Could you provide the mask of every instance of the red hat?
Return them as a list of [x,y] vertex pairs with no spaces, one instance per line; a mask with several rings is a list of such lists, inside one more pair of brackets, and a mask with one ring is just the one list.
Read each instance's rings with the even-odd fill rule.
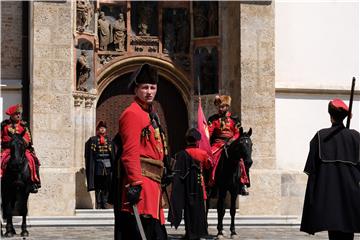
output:
[[331,100],[328,105],[328,111],[330,115],[336,118],[341,120],[345,118],[348,114],[349,109],[347,105],[340,99],[338,98],[334,98],[336,99]]
[[21,104],[15,104],[17,105],[13,105],[8,108],[5,113],[10,116],[18,112],[21,113],[22,113],[23,109]]
[[107,128],[106,122],[104,121],[99,121],[97,125],[96,129],[98,129],[102,127]]

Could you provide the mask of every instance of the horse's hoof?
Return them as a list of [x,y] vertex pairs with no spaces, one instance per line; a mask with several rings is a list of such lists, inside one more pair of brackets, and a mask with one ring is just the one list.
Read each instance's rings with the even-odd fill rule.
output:
[[29,232],[26,230],[22,230],[21,235],[23,237],[28,237],[29,236]]
[[237,234],[235,231],[231,231],[231,238],[233,239]]
[[7,239],[8,238],[15,236],[14,235],[13,231],[9,230],[11,231],[6,231],[4,235]]
[[225,233],[225,231],[221,230],[223,231],[219,231],[217,235],[216,239],[225,239],[225,235],[224,237]]

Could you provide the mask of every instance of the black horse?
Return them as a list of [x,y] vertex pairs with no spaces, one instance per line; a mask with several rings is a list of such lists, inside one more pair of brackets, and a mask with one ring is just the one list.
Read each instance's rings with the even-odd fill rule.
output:
[[[244,132],[242,126],[240,129],[240,137],[232,142],[228,147],[225,143],[223,152],[219,160],[218,166],[215,175],[215,184],[213,188],[210,188],[210,197],[218,197],[217,203],[218,225],[217,223],[218,237],[223,236],[223,220],[225,213],[225,198],[228,191],[229,191],[231,198],[230,212],[231,218],[231,224],[230,226],[231,236],[236,235],[235,226],[236,203],[237,197],[241,190],[242,185],[240,182],[241,173],[240,164],[240,159],[243,159],[247,175],[249,177],[249,169],[252,164],[252,141],[250,137],[252,133],[251,127],[248,132]],[[209,208],[209,200],[207,205]]]
[[2,178],[1,185],[1,194],[3,218],[6,220],[6,228],[5,237],[11,237],[16,234],[12,220],[13,215],[22,215],[21,236],[25,237],[29,235],[28,230],[27,232],[26,218],[28,210],[27,207],[28,198],[30,193],[31,179],[30,170],[28,166],[28,162],[25,156],[26,145],[21,134],[12,134],[12,141],[9,146],[11,151],[10,158],[7,165],[5,173]]

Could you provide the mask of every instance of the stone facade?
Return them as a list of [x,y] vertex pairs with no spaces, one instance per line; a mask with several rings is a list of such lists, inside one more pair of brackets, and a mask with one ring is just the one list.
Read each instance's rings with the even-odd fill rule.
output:
[[[32,62],[30,97],[30,110],[35,148],[41,163],[42,188],[39,193],[30,197],[30,215],[73,215],[75,208],[93,208],[93,196],[86,191],[83,154],[85,141],[95,133],[96,103],[99,99],[97,90],[86,92],[76,91],[76,65],[77,53],[75,47],[79,38],[74,36],[76,29],[76,1],[59,2],[36,1],[30,4],[33,27],[30,31]],[[246,215],[297,215],[301,213],[306,178],[302,173],[277,169],[275,150],[275,96],[274,3],[265,1],[260,4],[251,2],[219,2],[220,34],[220,66],[219,73],[220,79],[219,90],[220,94],[229,94],[233,97],[232,111],[238,114],[245,129],[252,127],[254,147],[253,156],[254,164],[251,170],[252,185],[249,197],[239,197],[239,213]],[[193,95],[188,73],[179,70],[169,63],[167,58],[163,56],[156,58],[153,53],[142,57],[141,61],[149,59],[160,68],[163,75],[178,75],[173,83],[179,90],[187,105],[190,125],[195,124],[197,104],[197,97]],[[115,78],[117,71],[124,70],[129,71],[135,69],[129,59],[121,59],[121,54],[108,58],[109,62],[102,63],[93,58],[94,67],[98,70],[96,82],[101,92]],[[216,111],[213,105],[214,94],[202,95],[202,103],[205,114],[209,116]],[[88,39],[95,51],[98,46],[97,39],[92,37],[88,31],[80,34],[82,38]],[[113,58],[120,57],[117,62]]]

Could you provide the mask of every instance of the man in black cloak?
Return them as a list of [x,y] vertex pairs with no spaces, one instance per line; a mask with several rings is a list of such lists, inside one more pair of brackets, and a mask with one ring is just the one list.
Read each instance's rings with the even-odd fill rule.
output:
[[96,127],[97,131],[97,135],[89,138],[85,145],[85,166],[87,182],[87,188],[89,192],[95,190],[96,206],[97,209],[103,209],[107,208],[106,204],[108,203],[108,197],[111,184],[112,171],[111,166],[114,161],[114,148],[111,140],[106,134],[106,127],[107,129],[106,122],[100,121]]
[[330,128],[322,129],[316,133],[310,143],[310,150],[304,171],[308,176],[308,180],[300,230],[312,234],[322,231],[328,231],[329,240],[350,240],[354,239],[354,232],[360,232],[360,157],[359,153],[360,141],[360,134],[356,130],[344,128],[343,121],[348,114],[349,109],[345,103],[339,99],[333,99],[329,104],[328,109],[332,125]]
[[208,234],[207,227],[206,212],[205,201],[207,197],[206,194],[202,172],[202,168],[211,168],[211,163],[208,154],[203,150],[198,148],[198,142],[201,138],[201,135],[197,129],[193,128],[187,131],[185,139],[187,145],[186,149],[179,152],[175,155],[176,162],[174,168],[175,175],[173,181],[171,200],[171,205],[169,211],[168,220],[177,229],[180,224],[184,211],[185,230],[186,232],[185,239],[200,239]]

